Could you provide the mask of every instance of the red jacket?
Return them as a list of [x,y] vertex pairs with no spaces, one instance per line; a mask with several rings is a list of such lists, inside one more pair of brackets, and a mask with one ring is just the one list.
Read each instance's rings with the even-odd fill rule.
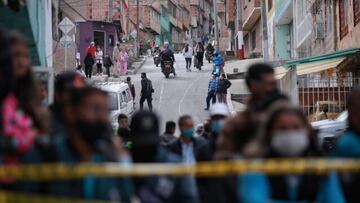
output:
[[94,47],[89,46],[87,49],[86,55],[88,53],[90,53],[94,59],[95,57],[96,48]]

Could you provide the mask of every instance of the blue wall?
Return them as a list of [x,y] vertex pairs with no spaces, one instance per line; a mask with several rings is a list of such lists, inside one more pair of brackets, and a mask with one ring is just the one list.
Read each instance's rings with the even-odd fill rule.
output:
[[290,53],[287,49],[287,40],[289,33],[289,25],[277,25],[275,28],[275,56],[276,58],[285,60],[290,58]]

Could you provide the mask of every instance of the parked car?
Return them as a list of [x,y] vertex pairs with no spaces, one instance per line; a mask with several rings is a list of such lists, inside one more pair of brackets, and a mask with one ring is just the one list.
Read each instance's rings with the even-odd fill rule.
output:
[[[345,106],[343,102],[335,101],[317,101],[311,109],[309,118],[310,122],[318,121],[322,120],[331,119],[335,119],[341,112],[345,110]],[[324,118],[323,113],[323,108],[326,106],[328,110],[327,114],[327,118]]]
[[116,128],[118,127],[118,123],[117,119],[118,115],[122,113],[127,115],[128,117],[132,117],[131,116],[135,110],[134,103],[133,99],[132,98],[128,84],[127,84],[123,82],[122,83],[116,82],[112,82],[110,83],[98,83],[94,85],[97,86],[97,87],[107,92],[108,92],[110,105],[109,104],[110,110],[109,108],[111,122],[113,127]]
[[326,140],[333,140],[345,132],[348,127],[348,111],[344,111],[338,115],[335,119],[328,119],[320,121],[312,122],[311,124],[313,128],[319,130],[318,139],[319,137],[319,142],[320,146],[323,146],[324,142],[326,142]]

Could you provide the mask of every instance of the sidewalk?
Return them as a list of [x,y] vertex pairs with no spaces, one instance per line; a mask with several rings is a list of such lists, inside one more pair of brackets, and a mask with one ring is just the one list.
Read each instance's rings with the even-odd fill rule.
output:
[[[148,57],[149,56],[143,56],[139,58],[139,61],[134,61],[128,69],[127,76],[138,74],[137,73],[142,67],[146,61]],[[88,80],[92,83],[105,82],[120,82],[120,77],[111,77],[109,78],[104,72],[102,76],[92,76],[91,80]]]
[[[256,63],[263,62],[263,58],[255,58],[257,59],[235,60],[227,61],[225,65],[224,70],[232,85],[229,89],[229,92],[227,98],[227,102],[231,113],[234,114],[237,112],[243,111],[246,109],[246,105],[243,103],[250,94],[247,88],[245,80],[245,75],[247,70],[249,66]],[[243,102],[238,102],[241,101]]]

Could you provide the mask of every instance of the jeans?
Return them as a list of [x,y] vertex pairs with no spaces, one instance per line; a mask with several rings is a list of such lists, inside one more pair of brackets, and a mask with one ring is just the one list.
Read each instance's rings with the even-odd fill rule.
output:
[[226,93],[217,93],[217,98],[219,103],[223,103],[227,104],[226,94],[227,95]]
[[215,91],[209,91],[206,99],[206,106],[207,104],[206,108],[209,109],[210,105],[210,101],[211,99],[213,104],[216,103],[216,96]]
[[204,52],[198,52],[196,55],[197,58],[199,63],[202,65],[200,66],[203,66],[203,62]]
[[105,67],[106,69],[106,73],[108,76],[109,78],[110,76],[110,67]]
[[92,66],[85,66],[85,72],[86,78],[91,78],[92,74]]
[[150,111],[152,111],[152,98],[151,94],[150,96],[144,96],[142,95],[140,99],[140,111],[144,110],[143,109],[143,104],[146,99],[147,101],[147,103]]
[[189,58],[185,58],[186,62],[186,69],[189,70],[191,69],[191,60],[193,59]]
[[97,72],[98,74],[102,74],[102,64],[100,63],[98,63],[96,64],[97,68]]

